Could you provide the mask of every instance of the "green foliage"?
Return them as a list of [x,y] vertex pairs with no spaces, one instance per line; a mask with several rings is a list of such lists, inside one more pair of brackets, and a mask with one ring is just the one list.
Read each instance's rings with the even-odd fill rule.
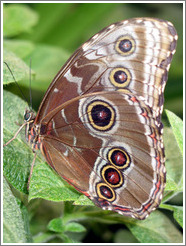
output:
[[183,207],[181,206],[175,206],[167,204],[161,204],[161,208],[169,209],[169,210],[173,211],[173,215],[175,219],[180,225],[183,229]]
[[71,189],[71,187],[68,183],[64,181],[53,171],[51,169],[46,163],[41,163],[35,167],[34,172],[32,176],[29,191],[29,200],[36,198],[41,198],[53,201],[74,201],[79,198],[80,194],[73,189]]
[[128,223],[127,225],[131,231],[141,243],[171,243],[169,242],[181,243],[182,241],[182,237],[180,232],[175,227],[172,223],[165,215],[158,211],[157,211],[153,213],[152,213],[150,217],[147,219],[143,221],[138,221],[134,223]]
[[125,242],[132,243],[138,243],[138,241],[134,235],[129,231],[125,229],[121,229],[117,231],[115,235],[115,238],[114,243],[121,243]]
[[68,222],[67,224],[63,224],[63,220],[62,218],[58,218],[50,221],[47,227],[48,229],[49,230],[54,232],[57,233],[58,237],[62,238],[64,243],[68,243],[72,242],[73,243],[78,242],[72,238],[72,234],[70,238],[68,235],[69,231],[71,233],[82,233],[86,231],[86,228],[80,224],[76,222]]
[[[172,112],[167,111],[171,127],[165,127],[164,134],[167,176],[167,183],[162,204],[160,206],[161,210],[154,211],[145,221],[139,221],[108,211],[104,211],[94,206],[90,200],[78,192],[58,176],[44,161],[43,157],[38,153],[30,184],[29,195],[27,189],[27,183],[33,156],[32,150],[25,141],[24,131],[20,132],[16,139],[4,148],[3,158],[4,162],[3,171],[6,178],[4,182],[4,243],[42,243],[56,242],[60,243],[89,242],[85,235],[96,235],[101,242],[113,242],[128,243],[132,242],[149,243],[182,243],[182,237],[178,225],[183,226],[183,210],[182,203],[176,203],[172,200],[183,191],[183,161],[182,157],[183,149],[183,123]],[[181,36],[182,26],[181,9],[179,4],[137,4],[97,3],[93,4],[51,3],[34,4],[4,4],[4,59],[8,64],[22,89],[26,88],[27,94],[29,85],[25,80],[29,80],[30,67],[29,69],[30,57],[32,61],[32,85],[34,106],[36,110],[43,95],[52,79],[70,55],[73,50],[95,33],[107,25],[120,20],[138,16],[151,16],[168,19],[174,23],[179,34],[178,48],[174,58],[169,78],[165,92],[165,106],[182,116],[182,40]],[[15,133],[23,122],[23,114],[28,105],[16,95],[13,79],[5,64],[3,68],[4,77],[3,112],[3,122],[4,144],[13,137]],[[172,214],[167,215],[167,210],[172,212],[176,223],[172,223]],[[22,197],[28,196],[28,205]],[[9,185],[15,189],[14,193],[10,190]],[[41,198],[50,201],[50,205]],[[125,229],[125,237],[121,236]],[[115,225],[119,228],[116,232]],[[108,239],[107,234],[112,236]]]
[[[164,130],[164,134],[165,152],[166,160],[167,178],[167,182],[164,196],[164,200],[168,199],[167,198],[167,195],[166,195],[168,191],[171,192],[169,191],[179,192],[183,190],[182,177],[183,179],[183,159],[176,141],[175,142],[174,135],[171,128],[165,127]],[[174,155],[172,154],[173,152],[174,154]],[[182,137],[183,139],[183,134]],[[176,166],[175,164],[176,162]]]
[[[26,183],[28,179],[28,175],[30,171],[30,165],[31,161],[30,156],[33,154],[30,148],[23,140],[23,136],[18,134],[18,137],[10,144],[5,147],[3,153],[4,163],[3,168],[4,174],[9,182],[17,189],[21,192],[27,193],[27,187]],[[10,93],[4,90],[3,99],[4,100],[3,107],[3,111],[4,115],[3,120],[4,142],[5,143],[12,138],[19,127],[15,122],[24,123],[20,120],[20,116],[23,115],[25,109],[27,105],[24,101],[17,97],[15,97]]]
[[[27,75],[29,74],[29,68],[22,59],[21,59],[15,55],[16,54],[11,52],[11,51],[6,50],[6,47],[3,51],[3,56],[5,57],[4,62],[5,62],[6,62],[11,69],[13,73],[17,80],[21,80],[22,79]],[[13,77],[8,69],[7,65],[4,63],[3,64],[3,83],[4,85],[12,82],[15,82]]]
[[14,4],[10,4],[12,5],[4,5],[4,19],[3,26],[4,36],[7,37],[12,37],[18,35],[23,32],[29,32],[31,31],[33,26],[37,23],[38,19],[38,16],[36,12],[31,10],[28,6],[19,4],[20,5]]
[[182,154],[183,156],[183,124],[182,120],[173,113],[171,111],[167,110],[166,109],[166,113],[172,128],[174,134],[179,147]]
[[10,243],[14,242],[21,243],[27,243],[32,241],[31,238],[28,225],[28,213],[25,207],[20,201],[16,199],[11,190],[6,180],[4,178],[3,181],[3,242],[6,243]]

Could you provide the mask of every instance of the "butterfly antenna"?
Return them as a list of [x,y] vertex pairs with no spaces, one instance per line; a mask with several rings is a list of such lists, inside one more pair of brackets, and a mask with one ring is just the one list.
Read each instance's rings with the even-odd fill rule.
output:
[[[18,87],[20,92],[22,96],[25,100],[27,103],[29,102],[28,101],[24,94],[23,93],[19,85],[14,76],[12,71],[9,66],[5,61],[4,63],[7,67],[12,76],[14,80],[14,81]],[[29,105],[30,104],[28,104],[28,105]]]
[[29,88],[30,86],[29,91],[30,103],[30,107],[32,111],[32,98],[31,85],[31,62],[32,62],[30,57],[30,71],[29,84]]

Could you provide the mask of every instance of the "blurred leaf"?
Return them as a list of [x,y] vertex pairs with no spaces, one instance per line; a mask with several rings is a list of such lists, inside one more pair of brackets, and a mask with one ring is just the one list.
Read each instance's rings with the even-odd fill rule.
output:
[[76,242],[67,235],[65,234],[60,234],[60,236],[63,240],[63,243],[78,243]]
[[38,234],[33,237],[33,243],[45,243],[55,238],[57,236],[52,232],[46,232],[42,233],[44,232],[39,232]]
[[[115,9],[120,4],[106,3],[98,3],[100,4],[92,3],[87,4],[83,3],[76,4],[62,3],[56,3],[52,4],[45,3],[42,7],[38,5],[36,8],[38,12],[41,16],[41,21],[37,27],[36,32],[39,34],[29,37],[35,41],[40,42],[46,41],[44,42],[46,43],[58,46],[71,51],[75,50],[79,44],[86,41],[82,37],[88,34],[90,38],[91,32],[90,34],[91,27],[95,27],[95,21],[99,25],[99,20],[106,18],[109,13]],[[48,23],[47,17],[46,13],[50,14],[51,18],[51,23]],[[45,26],[43,31],[41,31],[45,22],[46,22]]]
[[4,49],[8,50],[12,52],[18,56],[18,57],[22,59],[26,57],[26,56],[30,56],[31,59],[30,53],[31,55],[31,53],[35,48],[35,44],[29,41],[25,40],[17,40],[19,39],[15,40],[15,39],[13,40],[4,40],[3,45]]
[[177,116],[172,112],[168,110],[165,110],[170,123],[175,137],[182,154],[183,156],[183,121]]
[[36,89],[45,92],[49,85],[52,81],[54,77],[69,57],[69,54],[64,50],[53,46],[43,45],[35,45],[35,49],[30,53],[28,57],[25,58],[26,63],[29,64],[30,58],[32,59],[32,69],[36,72],[36,76],[32,82],[32,90]]
[[[26,76],[29,77],[30,69],[25,63],[25,62],[18,57],[12,52],[5,49],[3,51],[3,61],[7,63],[11,70],[16,80],[17,81],[18,81],[25,78]],[[10,83],[15,82],[13,77],[6,65],[3,62],[3,84],[7,84]]]
[[176,218],[176,220],[180,225],[183,229],[183,207],[175,206],[173,206],[174,211],[174,215],[173,213],[175,220]]
[[121,229],[115,233],[114,238],[114,243],[139,243],[139,242],[129,230],[123,229]]
[[51,169],[48,165],[44,163],[41,163],[36,166],[35,167],[32,176],[30,184],[29,193],[29,200],[36,198],[42,198],[47,200],[56,201],[73,201],[77,199],[80,195],[77,191],[66,182],[62,180],[62,179],[58,174],[51,170]]
[[183,159],[181,155],[180,151],[177,144],[172,131],[171,128],[164,127],[164,137],[165,151],[166,161],[167,179],[166,192],[168,189],[172,190],[176,191],[174,192],[181,191],[182,187],[181,188],[180,184],[183,174]]
[[134,221],[136,222],[131,221],[125,225],[131,230],[131,231],[136,238],[142,243],[182,243],[183,241],[182,235],[175,225],[171,222],[169,218],[167,217],[162,213],[158,211],[154,211],[146,220],[140,221]]
[[181,243],[183,239],[181,232],[177,228],[171,221],[170,219],[161,212],[157,210],[150,214],[148,218],[142,221],[129,218],[125,216],[120,215],[116,213],[112,213],[108,211],[98,211],[92,212],[94,211],[75,212],[72,214],[68,214],[64,215],[63,220],[64,224],[72,220],[81,221],[85,220],[96,221],[102,223],[107,223],[112,225],[117,224],[125,224],[129,228],[132,233],[137,239],[139,242],[144,243]]
[[[57,33],[59,32],[59,35],[64,36],[63,31],[64,23],[63,25],[63,20],[64,16],[69,15],[73,8],[71,3],[52,3],[54,4],[44,2],[44,3],[34,5],[35,9],[39,15],[39,23],[35,26],[34,33],[36,35],[32,35],[30,38],[36,42],[41,43],[43,42],[48,43],[52,37],[52,33],[56,34],[55,31],[58,30]],[[48,18],[48,15],[50,15],[50,18]]]
[[173,211],[173,215],[175,219],[183,229],[183,207],[181,206],[176,206],[168,204],[161,204],[160,207],[166,209]]
[[85,232],[86,230],[86,228],[82,225],[78,223],[74,222],[71,222],[65,225],[65,231],[74,232]]
[[[73,50],[77,48],[77,42],[81,43],[86,42],[87,38],[82,40],[82,38],[88,31],[89,35],[88,38],[89,38],[96,33],[90,33],[89,30],[93,25],[95,28],[95,21],[99,19],[104,19],[107,14],[112,10],[113,11],[118,5],[119,4],[107,3],[108,4],[103,3],[99,3],[99,6],[95,3],[91,3],[87,4],[81,3],[76,10],[77,11],[72,11],[68,17],[64,18],[63,21],[63,36],[59,35],[59,33],[55,33],[55,44],[60,45],[62,44],[65,49],[69,50]],[[69,40],[75,40],[76,42],[69,42]],[[52,35],[53,40],[50,41],[54,42],[54,35]],[[81,18],[82,15],[85,21],[82,21],[82,17]],[[53,32],[57,30],[57,26],[54,28],[56,28]],[[75,25],[76,28],[74,28],[74,23]],[[71,31],[69,30],[73,30],[73,32]]]
[[30,32],[32,27],[38,22],[38,17],[37,13],[30,8],[26,5],[19,4],[15,4],[5,5],[4,3],[3,14],[3,33],[5,37],[10,37],[15,36],[23,32]]
[[52,220],[51,220],[48,225],[48,227],[47,225],[48,230],[56,232],[63,232],[65,230],[64,226],[62,222],[62,218],[56,218]]
[[18,203],[16,199],[12,193],[5,179],[3,179],[3,243],[31,243],[32,241],[31,239],[29,230],[27,225],[28,223],[29,218],[24,206]]

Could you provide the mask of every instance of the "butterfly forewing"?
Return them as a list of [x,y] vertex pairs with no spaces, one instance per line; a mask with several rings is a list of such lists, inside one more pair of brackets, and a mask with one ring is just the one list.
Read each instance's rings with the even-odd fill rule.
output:
[[51,84],[46,93],[37,116],[37,123],[49,112],[68,100],[83,94],[97,91],[125,89],[129,90],[139,96],[143,96],[152,108],[154,114],[159,115],[161,107],[163,103],[163,94],[167,77],[167,72],[169,69],[172,57],[175,52],[177,36],[175,29],[170,22],[152,18],[136,18],[114,24],[104,29],[93,37],[78,49],[65,65],[59,72]]

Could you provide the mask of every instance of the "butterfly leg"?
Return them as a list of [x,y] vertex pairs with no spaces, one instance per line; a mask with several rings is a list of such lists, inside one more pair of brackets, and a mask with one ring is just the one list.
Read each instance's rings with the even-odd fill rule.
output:
[[31,177],[32,175],[33,169],[35,162],[37,153],[35,151],[34,156],[34,158],[32,162],[29,176],[27,186],[27,190],[29,190],[29,186]]
[[10,139],[7,143],[3,144],[3,147],[7,146],[8,144],[14,140],[22,129],[27,123],[25,121],[25,123],[21,125],[21,126],[15,134],[13,138]]

